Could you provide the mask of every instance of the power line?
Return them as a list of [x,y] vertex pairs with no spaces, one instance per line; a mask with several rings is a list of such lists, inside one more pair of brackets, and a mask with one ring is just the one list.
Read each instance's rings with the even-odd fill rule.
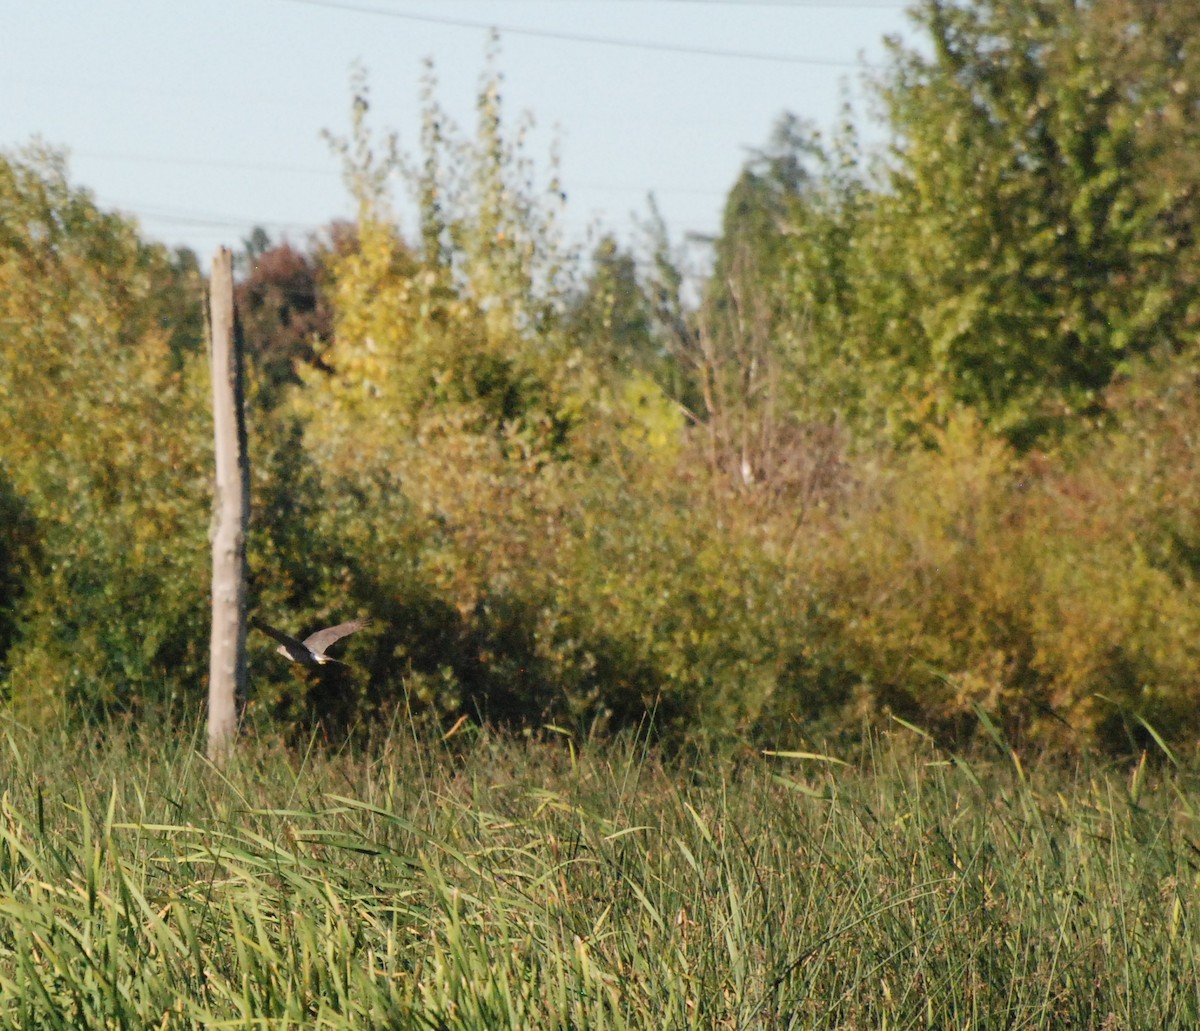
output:
[[69,149],[70,158],[137,163],[160,164],[187,167],[203,167],[224,168],[275,173],[304,174],[328,177],[337,177],[341,174],[333,169],[272,163],[245,162],[206,158],[177,157],[158,155],[119,153]]
[[285,230],[290,229],[307,231],[317,229],[317,225],[308,222],[288,221],[276,221],[206,212],[167,208],[141,204],[131,204],[116,200],[101,198],[102,205],[132,215],[140,221],[195,227],[204,227],[218,229],[237,229],[257,225],[267,229]]
[[[331,216],[323,222],[273,220],[239,215],[127,202],[100,195],[96,199],[102,207],[119,212],[145,225],[186,229],[197,235],[217,235],[229,230],[245,233],[257,226],[276,233],[315,233],[338,216]],[[595,183],[580,183],[567,192],[581,194],[600,192],[651,194],[659,196],[682,195],[702,195],[723,196],[725,191],[712,191],[678,187],[639,187],[619,185],[607,186]],[[576,233],[596,227],[593,219],[579,213],[563,218],[563,224]]]
[[[330,177],[336,177],[342,174],[334,170],[315,167],[262,162],[247,162],[197,157],[93,151],[68,148],[68,154],[71,159],[78,158],[120,162],[162,164],[183,167],[216,167],[273,172],[302,173]],[[597,183],[592,181],[573,183],[576,188],[582,187],[601,190],[614,189],[624,190],[642,188],[631,185]],[[679,187],[674,192],[712,192],[707,190],[695,190]]]
[[[692,5],[709,5],[737,7],[812,8],[841,9],[889,9],[900,10],[910,6],[912,0],[626,0],[630,3],[682,3]],[[611,3],[615,0],[574,0],[580,3]],[[560,4],[568,0],[556,0],[556,4]],[[535,2],[546,2],[546,0],[531,0]]]
[[404,12],[337,0],[284,0],[284,2],[386,17],[401,20],[479,30],[490,30],[510,35],[549,39],[562,41],[701,56],[764,61],[768,62],[858,69],[873,67],[864,62],[704,47],[698,47],[535,29],[470,20]]
[[[712,5],[738,7],[813,8],[842,9],[888,9],[901,10],[909,6],[913,0],[630,0],[638,3],[651,2],[666,3],[671,2],[698,5]],[[598,2],[610,2],[610,0],[598,0]]]
[[[213,167],[293,174],[300,173],[331,178],[335,178],[342,174],[334,170],[315,167],[266,162],[247,162],[209,158],[152,154],[123,153],[72,149],[67,150],[71,158],[119,162],[157,164],[179,167]],[[660,193],[669,195],[724,196],[728,190],[683,186],[654,186],[615,182],[607,182],[584,178],[577,180],[567,180],[564,185],[568,195],[583,193]],[[238,221],[237,216],[215,216],[206,214],[198,217]]]

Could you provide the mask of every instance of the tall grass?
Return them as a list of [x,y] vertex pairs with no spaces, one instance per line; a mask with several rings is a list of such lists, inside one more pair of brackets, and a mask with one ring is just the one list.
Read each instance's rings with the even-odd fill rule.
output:
[[221,772],[199,757],[195,740],[116,730],[79,739],[41,740],[12,724],[0,728],[4,773],[0,812],[0,1024],[24,1028],[849,1028],[1200,1027],[1196,776],[1139,763],[1132,771],[1026,771],[1014,762],[967,764],[907,740],[877,739],[850,765],[787,753],[686,769],[663,762],[634,741],[582,749],[465,733],[446,741],[398,731],[365,754],[291,751],[265,740],[245,740],[236,762]]

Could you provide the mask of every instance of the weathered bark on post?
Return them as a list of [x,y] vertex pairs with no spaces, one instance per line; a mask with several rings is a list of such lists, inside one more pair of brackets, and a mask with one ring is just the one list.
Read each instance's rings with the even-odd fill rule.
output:
[[249,516],[249,464],[243,402],[244,396],[241,342],[235,331],[231,251],[221,247],[214,256],[211,281],[211,344],[215,454],[214,524],[212,531],[212,622],[208,711],[208,757],[219,763],[232,747],[237,729],[239,700],[245,697],[247,681],[246,656],[246,541]]

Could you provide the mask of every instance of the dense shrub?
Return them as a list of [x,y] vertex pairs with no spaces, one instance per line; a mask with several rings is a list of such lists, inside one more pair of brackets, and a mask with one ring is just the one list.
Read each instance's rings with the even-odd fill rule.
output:
[[[296,634],[363,614],[375,622],[345,645],[352,663],[311,673],[284,663],[266,636],[251,634],[252,716],[342,733],[406,706],[432,717],[601,733],[650,718],[670,741],[796,744],[892,714],[958,743],[996,725],[1015,746],[1137,748],[1156,727],[1175,741],[1195,739],[1200,628],[1200,396],[1186,297],[1157,320],[1129,308],[1114,278],[1106,307],[1125,319],[1110,354],[1093,312],[1069,331],[1084,334],[1096,367],[1042,387],[1020,357],[1054,335],[1052,310],[981,310],[981,296],[1027,305],[1020,279],[979,260],[967,270],[986,289],[937,300],[954,277],[894,245],[935,229],[940,255],[961,242],[932,200],[891,222],[904,193],[869,196],[866,182],[806,137],[748,172],[731,202],[719,273],[694,312],[684,303],[683,276],[659,248],[656,283],[643,290],[632,257],[602,245],[589,272],[557,235],[558,184],[539,190],[519,142],[501,121],[498,76],[488,74],[480,91],[477,135],[459,140],[430,100],[419,161],[377,159],[361,81],[349,140],[338,143],[360,214],[354,232],[322,259],[282,250],[241,285],[262,366],[251,377],[251,608]],[[194,707],[202,696],[207,645],[209,466],[207,378],[199,357],[196,267],[140,241],[134,227],[68,185],[61,161],[44,152],[0,161],[0,677],[17,713],[32,717]],[[384,184],[401,169],[418,202],[418,232],[404,238]],[[936,105],[935,69],[913,58],[891,88],[916,75],[922,103]],[[940,136],[926,125],[908,155],[926,175]],[[1120,266],[1119,241],[1143,224],[1131,219],[1108,242],[1107,269]],[[957,212],[972,199],[969,161],[957,169]],[[1138,282],[1171,278],[1166,265],[1137,261]],[[999,249],[1016,261],[1037,241],[1018,233]],[[1065,414],[1058,436],[1040,435],[1046,412]],[[1166,346],[1133,366],[1160,328]],[[1021,197],[1038,197],[1036,176],[1019,179]],[[1033,313],[1038,331],[1027,339],[1016,332]],[[1155,207],[1145,232],[1166,231]],[[1054,304],[1078,287],[1059,281]],[[1088,57],[1082,88],[1100,72]]]
[[194,692],[202,664],[207,450],[204,441],[204,384],[191,368],[178,369],[182,349],[172,328],[164,327],[163,311],[176,303],[174,266],[163,250],[142,244],[131,222],[99,211],[86,193],[69,186],[61,159],[48,151],[37,150],[0,159],[0,397],[0,451],[12,490],[35,527],[35,561],[11,617],[20,634],[7,654],[7,691],[21,710],[42,715],[69,705],[88,711],[135,707]]
[[1150,429],[1143,420],[1117,426],[1073,455],[1019,457],[968,415],[952,421],[932,449],[913,450],[861,475],[861,488],[844,513],[811,541],[809,574],[820,598],[809,647],[823,659],[815,671],[842,684],[845,713],[889,711],[929,726],[949,738],[970,737],[982,709],[1000,724],[1013,742],[1076,748],[1092,743],[1129,748],[1140,719],[1178,733],[1193,733],[1200,616],[1185,525],[1197,525],[1182,496],[1194,497],[1196,412],[1171,408],[1170,428]]

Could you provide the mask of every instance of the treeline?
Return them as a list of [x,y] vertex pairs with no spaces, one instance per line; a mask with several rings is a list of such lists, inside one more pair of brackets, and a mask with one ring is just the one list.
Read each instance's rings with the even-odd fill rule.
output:
[[[788,116],[734,184],[704,289],[693,299],[665,228],[652,221],[638,256],[606,238],[586,261],[562,241],[560,184],[540,177],[502,117],[499,75],[484,78],[473,137],[454,134],[428,86],[420,151],[408,159],[370,128],[366,81],[356,80],[349,136],[335,141],[359,215],[300,249],[258,236],[246,243],[237,298],[248,352],[253,478],[251,604],[270,621],[296,630],[371,612],[349,670],[299,679],[254,641],[252,716],[338,732],[407,708],[430,716],[600,733],[648,719],[673,741],[798,743],[892,714],[955,742],[996,726],[1016,745],[1135,748],[1153,734],[1189,743],[1200,728],[1200,351],[1200,117],[1200,31],[1185,7],[1140,0],[921,0],[912,13],[924,36],[916,51],[896,45],[875,90],[890,142],[882,153],[863,150],[851,118],[826,137]],[[206,679],[210,462],[203,272],[192,254],[165,252],[69,183],[61,157],[34,149],[0,158],[0,682],[11,711],[28,721],[196,710]],[[418,221],[401,228],[387,187],[396,172],[414,195]]]

